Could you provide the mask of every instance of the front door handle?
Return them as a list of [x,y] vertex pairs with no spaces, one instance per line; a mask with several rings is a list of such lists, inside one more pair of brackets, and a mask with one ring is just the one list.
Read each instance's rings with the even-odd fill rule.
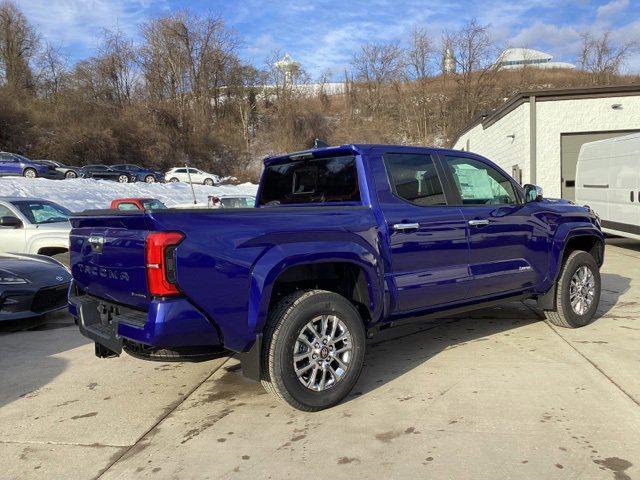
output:
[[472,220],[468,221],[468,225],[473,226],[479,227],[482,226],[486,226],[490,224],[489,220],[483,219],[479,219],[477,220]]
[[420,227],[419,223],[399,223],[393,225],[393,229],[396,231],[407,231],[416,230],[420,228]]

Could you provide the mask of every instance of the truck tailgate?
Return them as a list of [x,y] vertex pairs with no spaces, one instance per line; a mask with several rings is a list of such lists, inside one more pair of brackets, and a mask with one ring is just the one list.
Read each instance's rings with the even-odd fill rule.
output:
[[111,216],[103,215],[93,217],[89,216],[73,217],[71,221],[73,227],[70,234],[70,257],[72,273],[77,287],[82,292],[132,307],[146,310],[150,301],[147,286],[145,263],[145,241],[149,230],[150,220],[145,214],[133,214],[128,216],[116,215]]

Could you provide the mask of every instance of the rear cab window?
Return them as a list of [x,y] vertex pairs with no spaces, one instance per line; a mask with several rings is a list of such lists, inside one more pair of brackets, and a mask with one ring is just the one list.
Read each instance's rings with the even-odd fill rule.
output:
[[360,194],[355,156],[336,156],[336,157],[289,160],[267,165],[263,174],[260,195],[258,202],[258,206],[274,206],[288,204],[314,204],[356,202],[360,202]]

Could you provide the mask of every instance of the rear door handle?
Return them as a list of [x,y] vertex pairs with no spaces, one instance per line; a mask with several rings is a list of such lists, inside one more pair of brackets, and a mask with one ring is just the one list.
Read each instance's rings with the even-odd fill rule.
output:
[[483,219],[480,219],[476,220],[469,220],[467,225],[479,227],[482,226],[486,226],[490,224],[489,220]]
[[420,228],[420,227],[419,223],[399,223],[393,225],[393,229],[396,231],[405,231],[416,230]]

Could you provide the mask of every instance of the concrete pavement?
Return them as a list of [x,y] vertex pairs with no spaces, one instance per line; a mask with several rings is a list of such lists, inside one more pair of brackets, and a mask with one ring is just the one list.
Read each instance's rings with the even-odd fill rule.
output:
[[182,478],[295,478],[319,476],[337,478],[559,478],[627,479],[640,477],[640,244],[616,239],[607,247],[600,316],[592,325],[576,330],[550,328],[530,304],[516,303],[430,324],[416,324],[383,332],[369,343],[364,372],[352,395],[337,408],[309,415],[280,405],[257,384],[243,379],[235,359],[195,364],[146,363],[126,356],[108,360],[95,359],[91,346],[63,318],[52,328],[0,336],[0,478]]

